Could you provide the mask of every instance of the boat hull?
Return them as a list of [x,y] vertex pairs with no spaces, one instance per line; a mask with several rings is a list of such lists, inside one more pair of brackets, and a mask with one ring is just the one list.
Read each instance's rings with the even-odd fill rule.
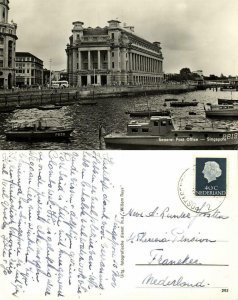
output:
[[209,117],[219,117],[223,118],[238,117],[238,110],[229,110],[231,111],[227,110],[227,111],[223,109],[224,110],[219,110],[215,111],[217,110],[212,111],[208,110],[206,112],[206,116]]
[[119,135],[108,135],[103,138],[107,147],[118,148],[144,148],[151,148],[180,149],[190,149],[195,148],[205,149],[234,146],[238,145],[238,131],[225,131],[220,133],[204,132],[193,133],[191,132],[184,132],[176,133],[166,136],[141,136]]
[[66,129],[62,130],[58,130],[40,131],[7,131],[5,132],[7,140],[26,141],[32,141],[59,140],[66,140],[70,138],[70,134],[72,133],[73,129]]
[[128,111],[130,112],[126,112],[132,117],[142,117],[159,116],[169,116],[170,114],[170,112],[168,111]]
[[97,105],[97,101],[91,101],[83,100],[77,103],[80,105]]
[[227,92],[237,91],[237,89],[233,88],[221,88],[220,91],[229,91]]
[[173,107],[184,107],[193,106],[197,106],[198,104],[198,102],[170,102],[170,106]]
[[38,109],[41,110],[57,110],[62,108],[62,106],[58,105],[47,105],[43,106],[39,106]]

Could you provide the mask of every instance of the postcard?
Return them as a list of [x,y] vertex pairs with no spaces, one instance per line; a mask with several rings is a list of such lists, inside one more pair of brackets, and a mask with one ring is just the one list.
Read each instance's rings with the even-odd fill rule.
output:
[[237,299],[238,294],[237,281],[238,265],[236,257],[238,248],[237,241],[238,216],[237,203],[238,157],[236,151],[197,151],[193,152],[167,151],[143,151],[110,151],[55,151],[11,151],[1,152],[0,259],[0,300],[18,299],[22,300],[33,299],[184,299]]

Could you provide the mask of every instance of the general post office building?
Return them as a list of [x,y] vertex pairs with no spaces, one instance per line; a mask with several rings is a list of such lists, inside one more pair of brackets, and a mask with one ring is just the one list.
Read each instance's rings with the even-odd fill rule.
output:
[[121,27],[119,20],[112,20],[107,22],[109,25],[103,28],[98,27],[94,28],[83,28],[84,23],[79,21],[73,23],[72,35],[69,37],[70,42],[67,46],[66,52],[67,54],[67,69],[69,80],[69,84],[73,86],[85,86],[93,84],[100,85],[156,85],[163,80],[163,58],[160,43],[156,41],[152,43],[140,37],[134,33],[134,27],[130,26]]

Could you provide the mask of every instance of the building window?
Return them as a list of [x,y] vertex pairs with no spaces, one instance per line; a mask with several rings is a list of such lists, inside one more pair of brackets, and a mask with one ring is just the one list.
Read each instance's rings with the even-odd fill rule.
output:
[[112,52],[112,57],[114,57],[114,52]]
[[0,60],[0,67],[3,67],[3,62],[4,61]]
[[112,62],[112,68],[114,68],[114,62]]
[[147,128],[142,128],[142,132],[148,132],[150,130]]
[[132,128],[132,132],[138,132],[138,128]]
[[112,39],[114,39],[114,33],[111,34]]

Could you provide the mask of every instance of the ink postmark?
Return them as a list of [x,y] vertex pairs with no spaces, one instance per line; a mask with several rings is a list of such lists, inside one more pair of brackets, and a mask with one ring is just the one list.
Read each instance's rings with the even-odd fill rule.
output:
[[178,185],[178,191],[179,197],[183,204],[189,209],[194,212],[201,213],[208,213],[213,211],[219,208],[222,204],[226,197],[227,193],[227,162],[226,158],[220,158],[206,157],[202,158],[196,158],[195,165],[188,169],[184,171],[179,180]]

